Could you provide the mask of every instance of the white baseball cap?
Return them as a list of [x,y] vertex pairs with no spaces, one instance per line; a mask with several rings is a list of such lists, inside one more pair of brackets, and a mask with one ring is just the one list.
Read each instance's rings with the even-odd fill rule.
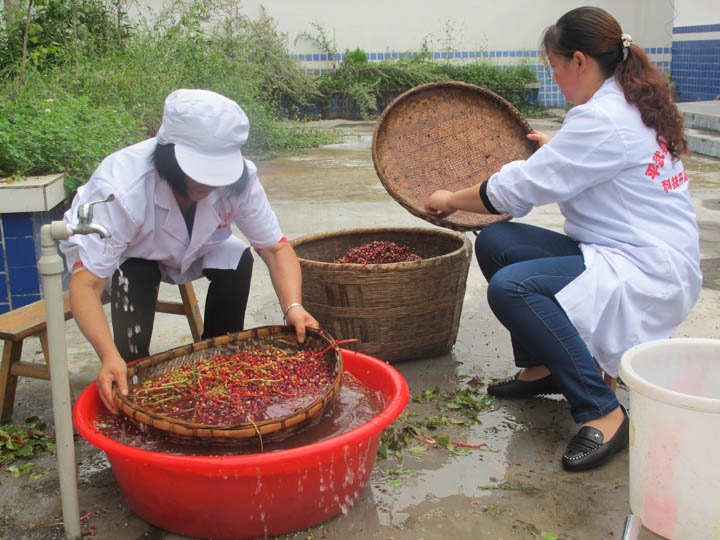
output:
[[186,175],[198,183],[217,187],[232,184],[240,178],[245,168],[241,148],[248,138],[249,122],[244,112],[236,102],[212,91],[197,89],[180,89],[171,93],[165,100],[162,123],[157,134],[157,142],[161,144],[174,143],[175,156],[179,166]]

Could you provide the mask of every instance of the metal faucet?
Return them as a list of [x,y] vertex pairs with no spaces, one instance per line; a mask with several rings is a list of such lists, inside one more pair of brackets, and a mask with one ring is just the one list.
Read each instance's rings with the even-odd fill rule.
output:
[[91,234],[96,233],[102,238],[109,238],[113,235],[103,226],[92,222],[93,214],[93,205],[100,203],[109,202],[115,199],[114,194],[110,194],[105,200],[101,200],[85,203],[80,206],[77,213],[78,220],[78,224],[68,224],[69,235],[76,234]]

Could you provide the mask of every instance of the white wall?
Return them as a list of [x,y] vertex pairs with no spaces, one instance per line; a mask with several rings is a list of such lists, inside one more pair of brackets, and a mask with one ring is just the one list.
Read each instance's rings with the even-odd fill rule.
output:
[[[318,50],[308,41],[294,42],[296,37],[304,32],[313,33],[312,22],[319,23],[330,36],[335,36],[338,52],[359,47],[368,52],[396,52],[417,51],[425,39],[434,51],[451,50],[504,50],[515,49],[536,50],[543,30],[565,12],[575,7],[587,5],[588,1],[554,0],[445,0],[441,2],[429,2],[414,0],[366,0],[362,3],[339,0],[245,0],[240,3],[241,10],[253,18],[258,17],[262,5],[278,24],[278,29],[288,35],[290,51],[297,53],[312,53]],[[605,8],[617,18],[625,31],[632,35],[635,42],[644,47],[669,47],[672,41],[673,13],[673,0],[596,0],[593,4]],[[148,4],[157,9],[163,4],[162,0],[137,0],[139,5]],[[720,4],[720,0],[707,0],[708,4]],[[678,0],[687,3],[694,3],[702,0]]]
[[675,0],[675,21],[674,26],[689,26],[715,24],[720,24],[720,0]]

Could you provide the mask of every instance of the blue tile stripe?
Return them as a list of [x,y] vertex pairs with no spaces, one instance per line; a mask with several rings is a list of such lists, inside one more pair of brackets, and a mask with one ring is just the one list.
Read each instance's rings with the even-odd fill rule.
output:
[[707,25],[701,25],[687,26],[673,27],[673,34],[696,33],[700,33],[720,31],[720,24],[709,24]]
[[[496,50],[450,51],[435,51],[427,53],[434,59],[491,58],[538,58],[539,54],[537,50],[524,50]],[[292,55],[293,59],[302,62],[326,62],[341,61],[345,59],[345,54],[329,55],[325,53],[299,53]],[[366,52],[366,57],[371,61],[378,61],[394,59],[412,58],[421,54],[413,52]],[[646,54],[671,54],[671,47],[644,48]]]

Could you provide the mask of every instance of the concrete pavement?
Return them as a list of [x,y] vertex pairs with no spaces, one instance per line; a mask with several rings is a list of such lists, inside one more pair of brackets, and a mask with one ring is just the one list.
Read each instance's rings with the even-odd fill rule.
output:
[[[346,515],[340,515],[323,524],[285,538],[404,539],[486,538],[531,539],[546,533],[546,538],[587,539],[620,539],[628,513],[628,455],[626,450],[605,466],[587,473],[569,474],[561,470],[560,457],[575,429],[565,400],[540,398],[516,402],[500,401],[475,426],[454,428],[450,435],[472,444],[487,443],[487,450],[475,450],[461,457],[436,448],[406,456],[401,463],[393,458],[377,461],[370,485]],[[402,209],[386,192],[375,174],[370,153],[372,122],[319,122],[318,127],[335,127],[346,132],[346,141],[301,155],[258,163],[260,176],[288,238],[341,229],[384,226],[433,227]],[[407,380],[413,396],[433,387],[452,392],[468,377],[493,378],[513,372],[509,338],[489,310],[485,297],[486,283],[474,260],[470,271],[457,343],[452,352],[441,357],[394,364]],[[720,338],[720,160],[697,155],[685,160],[701,233],[701,246],[705,279],[700,301],[674,336]],[[136,516],[125,503],[104,454],[78,438],[76,445],[81,513],[99,510],[83,522],[87,530],[104,539],[151,539],[178,540],[184,538],[158,529]],[[15,540],[63,538],[57,475],[52,457],[38,461],[37,468],[51,471],[45,478],[37,480],[0,475],[0,537]],[[247,327],[281,323],[282,317],[264,265],[257,259],[246,323]],[[97,357],[71,320],[66,323],[72,389],[75,395],[94,381],[98,367]],[[50,388],[48,381],[20,379],[13,422],[34,414],[52,424]],[[150,352],[156,353],[191,341],[189,329],[183,317],[158,314]],[[561,231],[562,221],[555,204],[535,209],[522,221]],[[43,361],[39,342],[28,342],[23,354],[24,361]],[[561,126],[556,118],[531,120],[535,128],[552,133]],[[425,404],[411,401],[407,411],[420,415],[432,414]],[[206,282],[200,280],[194,285],[202,304],[206,290]],[[177,287],[162,286],[161,295],[170,298],[177,296]],[[622,384],[617,391],[621,402],[628,404],[628,391]],[[390,482],[392,471],[406,470],[401,482]],[[639,539],[659,538],[645,529]]]

